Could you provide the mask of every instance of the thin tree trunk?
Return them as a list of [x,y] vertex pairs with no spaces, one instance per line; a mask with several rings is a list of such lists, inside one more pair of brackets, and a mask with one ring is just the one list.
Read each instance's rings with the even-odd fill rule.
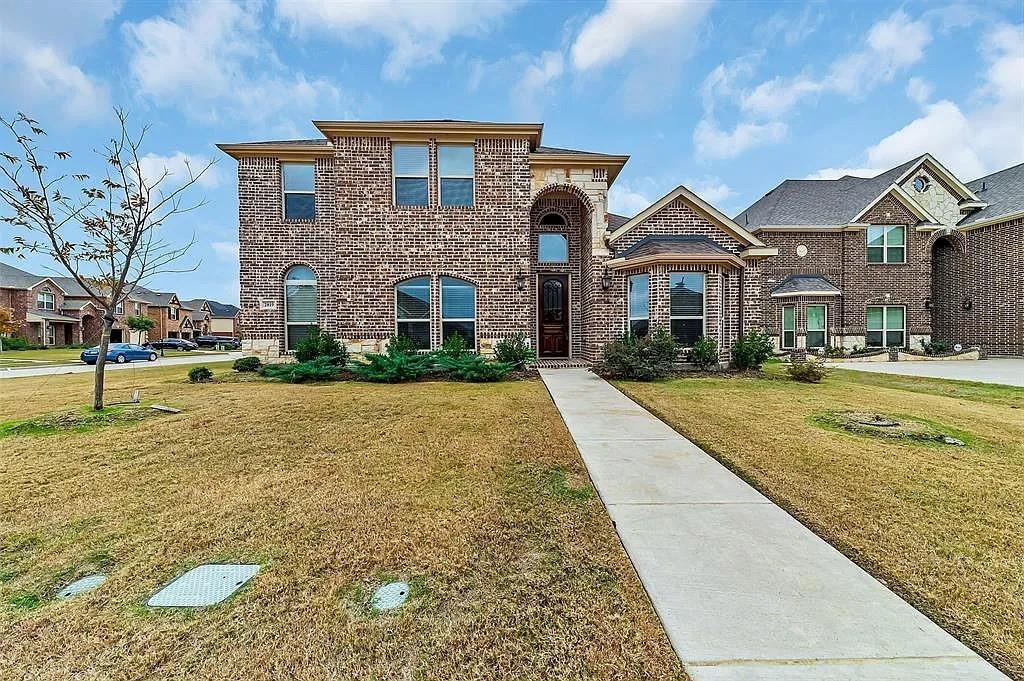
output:
[[93,409],[98,411],[103,409],[104,405],[104,386],[106,355],[108,351],[112,325],[115,321],[113,316],[108,313],[103,316],[103,322],[94,377],[94,390]]

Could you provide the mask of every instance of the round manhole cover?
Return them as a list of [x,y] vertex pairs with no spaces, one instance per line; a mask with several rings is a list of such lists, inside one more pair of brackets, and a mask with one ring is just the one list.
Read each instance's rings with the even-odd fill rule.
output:
[[371,600],[371,605],[378,610],[388,610],[393,609],[401,605],[408,599],[410,591],[408,583],[404,582],[392,582],[381,587],[376,590]]

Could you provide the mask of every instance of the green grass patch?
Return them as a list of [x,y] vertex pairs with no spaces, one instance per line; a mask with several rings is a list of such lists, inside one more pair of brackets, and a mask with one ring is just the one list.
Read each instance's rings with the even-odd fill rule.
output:
[[0,438],[20,436],[44,436],[69,433],[82,433],[113,425],[132,423],[164,414],[147,406],[131,405],[107,407],[99,411],[86,407],[75,410],[65,410],[31,418],[9,421],[0,423]]
[[851,410],[828,410],[810,414],[807,418],[808,422],[828,430],[861,436],[896,440],[911,441],[923,444],[950,446],[964,446],[975,439],[971,434],[927,419],[901,414],[888,414]]
[[38,593],[30,591],[22,591],[11,596],[7,602],[9,607],[16,611],[28,611],[36,609],[42,605],[43,600]]

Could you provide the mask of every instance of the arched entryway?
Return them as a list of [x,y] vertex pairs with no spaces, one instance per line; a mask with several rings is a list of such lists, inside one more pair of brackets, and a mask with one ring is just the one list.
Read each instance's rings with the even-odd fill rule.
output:
[[970,304],[966,303],[965,258],[966,254],[962,234],[952,233],[937,236],[933,242],[931,251],[932,267],[931,309],[932,325],[932,339],[952,345],[967,340],[964,334],[965,314],[970,313]]
[[530,213],[530,287],[533,294],[533,339],[540,358],[562,358],[579,357],[582,353],[585,332],[583,303],[590,288],[593,205],[583,191],[573,185],[549,185],[535,194]]

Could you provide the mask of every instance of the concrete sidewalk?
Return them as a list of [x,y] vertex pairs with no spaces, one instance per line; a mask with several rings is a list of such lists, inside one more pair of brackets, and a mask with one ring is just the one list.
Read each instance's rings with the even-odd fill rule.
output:
[[[233,352],[199,353],[193,355],[161,358],[154,362],[138,361],[120,364],[110,361],[106,362],[106,370],[143,369],[147,368],[199,364],[232,361],[244,356],[244,352],[232,351]],[[78,373],[91,373],[95,371],[95,366],[88,365],[81,362],[77,364],[56,365],[43,367],[9,368],[0,367],[0,379],[33,376],[60,375]]]
[[956,360],[883,362],[838,362],[828,364],[836,368],[877,373],[882,373],[968,381],[1024,387],[1024,359],[1016,358],[994,358],[983,361]]
[[1006,677],[716,461],[596,375],[582,369],[544,369],[540,373],[587,466],[591,476],[676,651],[693,681],[909,681],[998,680]]

